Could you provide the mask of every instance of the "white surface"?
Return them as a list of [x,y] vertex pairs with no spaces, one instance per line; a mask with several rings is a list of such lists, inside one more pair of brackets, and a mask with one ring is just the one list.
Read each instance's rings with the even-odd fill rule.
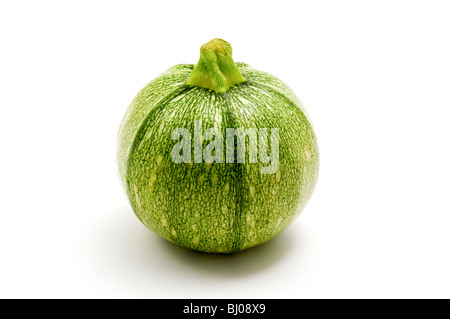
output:
[[[448,1],[226,1],[161,1],[157,4],[146,1],[3,1],[0,5],[0,132],[1,136],[0,265],[0,298],[117,298],[450,298],[450,285],[450,168],[450,55]],[[218,36],[232,43],[235,59],[276,75],[290,85],[304,103],[315,125],[321,153],[320,179],[314,195],[301,216],[283,234],[263,246],[232,256],[210,256],[178,248],[146,230],[132,213],[116,176],[115,151],[116,133],[125,110],[139,89],[167,68],[178,63],[197,63],[200,45]]]

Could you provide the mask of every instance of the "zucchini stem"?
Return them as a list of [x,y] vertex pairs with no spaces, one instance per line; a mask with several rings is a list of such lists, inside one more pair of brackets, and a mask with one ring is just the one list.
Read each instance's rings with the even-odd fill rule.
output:
[[200,58],[186,83],[187,85],[203,87],[214,91],[220,93],[227,91],[232,86],[246,81],[232,59],[232,50],[229,43],[221,39],[214,39],[203,45],[200,50]]

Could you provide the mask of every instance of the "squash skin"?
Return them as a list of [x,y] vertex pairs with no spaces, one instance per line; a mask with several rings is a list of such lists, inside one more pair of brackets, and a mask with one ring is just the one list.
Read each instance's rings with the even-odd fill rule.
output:
[[[212,253],[234,253],[263,243],[279,234],[299,215],[308,202],[316,186],[319,168],[319,152],[316,137],[310,120],[301,102],[287,85],[272,75],[252,68],[244,63],[235,63],[247,82],[233,86],[222,94],[203,88],[186,85],[194,66],[185,64],[172,67],[145,86],[136,96],[127,110],[118,134],[118,164],[121,181],[135,214],[147,228],[176,244],[194,250]],[[249,163],[247,151],[246,163],[193,163],[189,164],[183,163],[177,164],[172,161],[171,150],[177,142],[170,139],[173,129],[180,127],[186,128],[193,134],[195,120],[202,120],[202,132],[211,127],[219,128],[225,138],[227,128],[278,128],[280,133],[279,148],[279,170],[274,174],[261,174],[260,168],[268,164]],[[204,140],[203,147],[209,142]]]

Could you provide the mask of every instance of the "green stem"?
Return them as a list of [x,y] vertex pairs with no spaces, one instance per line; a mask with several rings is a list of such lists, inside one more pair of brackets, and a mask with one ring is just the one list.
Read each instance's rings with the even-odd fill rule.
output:
[[199,61],[192,72],[186,84],[206,88],[218,92],[225,92],[232,86],[246,81],[245,80],[232,59],[232,50],[229,43],[220,39],[213,39],[201,47]]

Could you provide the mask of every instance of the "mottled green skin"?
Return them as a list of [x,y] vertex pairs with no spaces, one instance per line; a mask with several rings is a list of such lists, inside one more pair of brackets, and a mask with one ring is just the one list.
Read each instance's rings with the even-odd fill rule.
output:
[[[233,87],[224,93],[217,93],[201,87],[190,87],[185,84],[194,65],[177,65],[169,69],[141,90],[131,104],[123,120],[118,137],[118,156],[119,170],[123,185],[136,215],[145,226],[174,243],[197,251],[224,253],[231,253],[263,243],[283,231],[300,213],[307,203],[314,190],[318,178],[319,154],[313,129],[301,103],[290,89],[281,81],[269,74],[254,69],[243,63],[236,63],[246,82]],[[215,127],[221,129],[225,142],[226,128],[278,128],[280,136],[279,147],[279,171],[275,174],[261,174],[260,167],[269,164],[249,163],[247,150],[245,163],[225,163],[226,149],[224,145],[224,163],[185,163],[175,164],[171,157],[171,150],[178,141],[171,140],[171,132],[178,127],[188,128],[192,135],[192,149],[194,145],[194,120],[202,120],[202,133],[208,128]],[[211,141],[203,141],[204,147]]]

